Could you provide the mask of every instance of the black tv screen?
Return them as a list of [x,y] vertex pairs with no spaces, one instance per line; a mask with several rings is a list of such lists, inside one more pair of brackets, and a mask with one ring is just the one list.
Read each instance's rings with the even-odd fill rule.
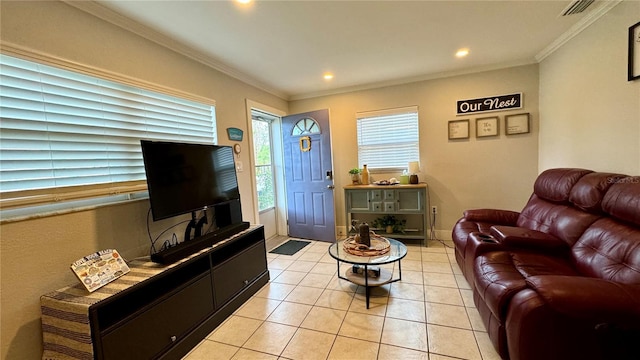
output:
[[158,220],[196,211],[234,200],[238,203],[240,198],[235,168],[234,155],[231,147],[202,144],[150,141],[142,140],[141,144],[146,174],[153,219]]

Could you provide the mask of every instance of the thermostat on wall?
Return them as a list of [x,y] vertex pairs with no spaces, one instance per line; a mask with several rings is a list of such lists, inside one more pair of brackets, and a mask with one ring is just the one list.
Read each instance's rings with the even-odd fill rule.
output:
[[130,270],[126,263],[115,249],[106,249],[84,257],[71,264],[71,269],[80,281],[89,292],[93,292],[103,286],[129,272]]

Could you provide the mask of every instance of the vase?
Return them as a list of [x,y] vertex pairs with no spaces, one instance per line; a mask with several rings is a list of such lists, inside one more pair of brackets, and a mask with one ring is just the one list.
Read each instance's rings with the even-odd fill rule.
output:
[[363,185],[369,185],[369,176],[370,174],[366,164],[364,164],[363,167],[362,171],[362,175],[361,180]]
[[393,225],[387,225],[385,231],[386,229],[386,233],[390,234],[393,233]]

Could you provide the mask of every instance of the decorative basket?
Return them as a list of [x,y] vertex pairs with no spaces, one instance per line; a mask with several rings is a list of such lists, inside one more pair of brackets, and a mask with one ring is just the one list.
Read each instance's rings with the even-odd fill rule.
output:
[[343,247],[345,251],[353,255],[360,256],[378,256],[386,254],[390,251],[390,243],[388,239],[371,232],[370,239],[371,246],[366,246],[365,244],[357,243],[353,236],[348,237],[343,243]]

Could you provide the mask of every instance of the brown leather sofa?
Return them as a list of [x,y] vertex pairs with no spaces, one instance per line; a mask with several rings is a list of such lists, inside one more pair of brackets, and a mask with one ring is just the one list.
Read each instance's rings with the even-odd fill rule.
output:
[[490,209],[467,210],[454,227],[452,233],[457,261],[474,294],[474,301],[494,346],[503,359],[521,360],[540,359],[640,359],[640,177],[631,177],[621,174],[601,173],[583,169],[551,169],[540,174],[534,183],[534,192],[521,212]]

